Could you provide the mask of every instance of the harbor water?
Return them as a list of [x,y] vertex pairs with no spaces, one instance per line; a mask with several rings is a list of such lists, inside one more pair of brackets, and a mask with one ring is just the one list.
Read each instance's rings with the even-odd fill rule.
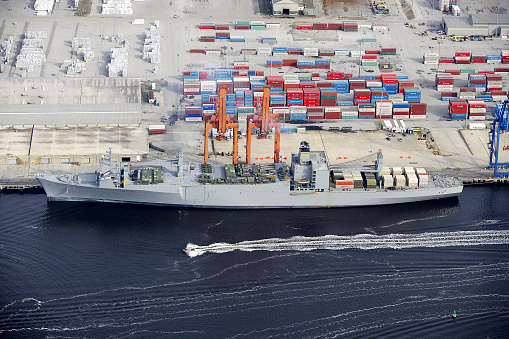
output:
[[338,209],[288,210],[211,210],[91,203],[47,202],[44,194],[0,193],[0,337],[185,338],[357,338],[378,337],[413,338],[509,338],[509,187],[505,185],[467,186],[459,198],[391,206]]

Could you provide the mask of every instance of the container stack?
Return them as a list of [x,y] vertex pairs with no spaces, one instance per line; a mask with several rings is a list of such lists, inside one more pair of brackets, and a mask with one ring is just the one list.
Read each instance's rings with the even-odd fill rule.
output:
[[184,95],[199,95],[200,93],[200,82],[198,76],[184,76],[183,83],[183,87]]
[[465,120],[467,119],[468,109],[468,104],[467,100],[460,99],[456,99],[454,100],[449,100],[449,114],[451,119],[454,120]]
[[281,68],[282,66],[282,61],[280,60],[267,60],[266,67],[269,68]]
[[270,55],[272,54],[272,50],[271,47],[258,47],[257,51],[257,55],[271,56]]
[[471,56],[471,63],[486,63],[487,57],[486,53],[472,53]]
[[470,99],[469,101],[468,99],[469,119],[472,120],[485,120],[486,118],[486,104],[483,100],[477,99]]
[[343,22],[342,27],[343,27],[343,31],[348,32],[357,32],[358,30],[358,24],[355,22]]
[[288,56],[288,48],[286,47],[273,47],[272,50],[272,55],[275,56]]
[[381,77],[382,83],[384,88],[385,86],[387,93],[391,94],[395,94],[399,92],[398,91],[399,85],[398,86],[399,81],[396,74],[382,74]]
[[348,80],[349,84],[349,90],[352,91],[363,89],[365,89],[365,80],[361,78],[351,78]]
[[327,23],[314,23],[312,27],[313,30],[327,30],[328,26]]
[[406,182],[406,186],[415,188],[418,187],[418,183],[419,183],[417,176],[414,169],[411,167],[405,167],[404,169],[404,173]]
[[237,20],[236,22],[235,20],[235,24],[234,28],[237,30],[249,30],[250,28],[250,22],[248,21],[241,20]]
[[377,60],[378,56],[377,54],[366,54],[361,56],[361,65],[364,66],[377,66],[378,64]]
[[503,76],[494,74],[492,75],[487,75],[486,78],[486,90],[489,91],[498,91],[502,90],[503,83],[502,81],[502,77]]
[[299,120],[306,120],[307,118],[307,107],[303,106],[293,106],[289,108],[289,120],[294,120],[292,121]]
[[345,78],[345,74],[342,72],[327,72],[327,80],[344,80]]
[[337,106],[337,93],[335,89],[329,88],[324,88],[320,90],[321,94],[321,106]]
[[427,173],[425,169],[423,168],[416,168],[415,170],[418,180],[419,187],[426,186],[429,184],[429,178]]
[[330,49],[320,49],[319,51],[319,55],[320,57],[325,56],[334,56],[335,54],[334,50]]
[[404,89],[406,88],[410,88],[415,87],[414,81],[410,80],[399,80],[398,92],[400,93],[404,93]]
[[335,185],[336,189],[348,190],[353,189],[355,188],[354,179],[354,178],[351,172],[344,172],[340,173],[334,173]]
[[500,56],[487,56],[486,61],[486,63],[501,63],[502,61],[502,57]]
[[288,107],[295,106],[303,106],[304,104],[303,97],[303,93],[302,89],[291,89],[287,90],[287,105]]
[[312,120],[320,120],[324,119],[324,107],[308,107],[307,110],[307,119]]
[[215,37],[215,39],[230,39],[230,32],[216,32]]
[[316,60],[314,66],[315,69],[330,69],[330,60]]
[[324,119],[341,119],[341,107],[337,106],[327,106],[329,107],[324,107]]
[[464,88],[460,88],[459,99],[475,99],[476,93],[476,89],[473,87],[462,87]]
[[423,59],[423,63],[425,64],[429,64],[438,65],[439,63],[439,54],[437,53],[425,53]]
[[410,107],[410,114],[409,118],[412,119],[424,119],[426,118],[427,104],[425,103],[409,103]]
[[436,75],[435,84],[438,92],[452,92],[453,90],[454,84],[454,80],[453,76],[449,73],[437,73]]
[[354,106],[356,106],[360,103],[370,103],[371,101],[371,92],[370,90],[362,89],[356,89],[354,92]]
[[406,185],[406,179],[404,175],[400,174],[395,174],[397,175],[393,175],[394,179],[394,183],[395,187],[405,187]]
[[282,66],[285,67],[297,67],[298,63],[298,60],[296,59],[283,59],[282,62]]
[[262,44],[268,44],[272,45],[276,43],[277,43],[277,39],[274,37],[263,37],[261,38]]
[[264,30],[266,27],[266,25],[264,21],[256,21],[252,20],[254,21],[250,21],[250,29],[253,30]]
[[200,106],[186,106],[185,109],[185,121],[202,121],[203,117],[202,112],[202,107]]
[[491,91],[490,94],[491,92],[493,102],[503,102],[503,101],[508,99],[508,96],[506,92],[504,91],[500,91],[496,90],[498,91]]
[[482,92],[486,91],[486,76],[485,74],[473,73],[469,73],[468,76],[468,87],[476,88],[475,89],[476,92]]
[[303,48],[303,54],[304,56],[313,57],[318,57],[319,55],[319,48]]
[[382,182],[383,188],[389,188],[394,187],[394,178],[389,174],[383,174],[382,177]]
[[328,30],[340,30],[344,29],[342,27],[342,23],[329,23],[327,27]]
[[300,69],[312,69],[314,68],[313,63],[312,61],[298,61],[297,64],[297,68]]
[[302,55],[303,53],[303,52],[302,48],[288,48],[288,54],[291,55]]
[[503,64],[509,64],[509,50],[502,50],[501,55],[501,60]]
[[405,88],[404,91],[404,100],[408,102],[417,103],[421,101],[421,93],[420,89],[413,87],[415,88]]
[[383,100],[388,100],[388,94],[386,91],[380,90],[374,90],[370,89],[371,93],[371,103],[375,103],[376,101]]
[[396,55],[396,48],[381,48],[380,55]]
[[358,110],[356,106],[342,106],[341,109],[341,119],[358,119]]
[[456,52],[455,55],[454,60],[456,64],[470,64],[471,57],[471,53],[469,52]]
[[366,188],[369,189],[376,189],[377,187],[377,182],[374,174],[372,173],[367,172],[363,172],[366,185]]
[[200,82],[200,93],[201,95],[206,94],[213,94],[217,93],[217,84],[215,80],[203,80],[201,81]]
[[398,103],[393,103],[393,118],[396,119],[408,119],[410,114],[410,104],[407,102],[402,102]]
[[342,80],[338,81],[333,81],[333,88],[335,88],[338,94],[339,93],[343,93],[341,94],[349,93],[350,91],[349,82],[346,80]]
[[304,99],[304,106],[309,107],[320,106],[320,90],[316,88],[305,88],[303,89]]
[[248,70],[249,68],[249,61],[234,61],[234,69],[237,70]]
[[366,103],[362,103],[358,104],[358,118],[361,119],[374,119],[376,115],[376,104]]
[[376,101],[376,119],[392,119],[393,105],[393,103],[389,100],[378,100],[380,101]]

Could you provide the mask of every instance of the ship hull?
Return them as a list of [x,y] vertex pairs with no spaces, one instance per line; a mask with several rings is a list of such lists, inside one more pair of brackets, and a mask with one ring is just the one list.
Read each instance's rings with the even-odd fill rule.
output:
[[272,208],[326,208],[368,206],[396,204],[415,202],[455,197],[462,192],[463,186],[441,187],[434,186],[391,190],[376,189],[328,190],[323,192],[305,191],[290,191],[289,181],[266,184],[244,185],[240,184],[208,185],[158,185],[150,187],[140,185],[123,188],[102,188],[91,185],[76,185],[60,181],[56,176],[38,177],[46,193],[49,201],[81,201],[157,205],[199,208],[253,209]]

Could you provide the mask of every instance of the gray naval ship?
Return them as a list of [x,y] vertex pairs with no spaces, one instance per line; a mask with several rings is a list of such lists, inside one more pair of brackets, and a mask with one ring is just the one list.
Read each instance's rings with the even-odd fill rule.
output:
[[463,188],[462,181],[458,178],[427,175],[423,169],[382,167],[382,153],[378,152],[376,159],[369,164],[350,166],[330,166],[324,151],[311,151],[308,143],[304,141],[300,146],[298,154],[292,154],[290,166],[282,163],[251,165],[241,163],[234,165],[217,165],[203,164],[196,166],[184,163],[182,150],[174,161],[119,163],[112,161],[111,150],[100,160],[100,170],[96,173],[56,175],[39,175],[37,179],[44,189],[49,201],[84,201],[210,208],[236,208],[240,209],[257,208],[325,208],[382,205],[415,202],[459,196]]

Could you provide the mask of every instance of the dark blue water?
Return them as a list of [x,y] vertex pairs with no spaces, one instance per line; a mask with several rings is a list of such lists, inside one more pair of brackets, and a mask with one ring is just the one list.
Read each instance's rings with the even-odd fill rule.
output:
[[[344,337],[349,338],[384,337],[411,338],[508,338],[509,332],[509,187],[505,186],[466,187],[459,199],[385,207],[319,210],[220,211],[77,203],[47,203],[43,194],[0,194],[0,337],[91,337],[137,338],[141,337],[204,338]],[[191,258],[182,252],[189,242],[203,247],[203,254]],[[368,250],[349,245],[360,239],[371,246]]]

